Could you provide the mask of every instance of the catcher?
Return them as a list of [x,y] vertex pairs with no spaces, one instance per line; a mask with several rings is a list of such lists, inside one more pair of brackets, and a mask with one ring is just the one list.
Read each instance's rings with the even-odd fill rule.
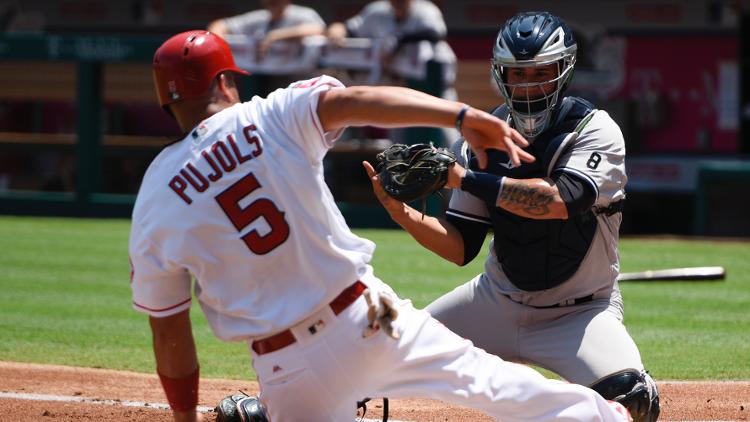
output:
[[[465,265],[478,255],[489,229],[495,231],[483,273],[427,306],[429,313],[453,331],[503,359],[534,364],[552,370],[570,382],[589,386],[607,399],[618,401],[627,407],[636,421],[655,421],[659,414],[659,397],[656,384],[644,368],[638,348],[623,324],[623,302],[617,282],[619,269],[618,234],[625,195],[625,143],[620,129],[609,115],[582,98],[562,96],[573,74],[577,46],[570,29],[561,19],[546,12],[530,12],[511,17],[500,30],[493,50],[492,73],[505,102],[491,113],[508,122],[531,142],[525,150],[535,156],[537,161],[516,166],[502,151],[490,152],[488,168],[482,171],[464,141],[453,144],[458,163],[449,166],[437,161],[433,172],[424,160],[415,170],[405,165],[379,165],[380,176],[370,164],[364,163],[378,198],[394,220],[429,250],[458,265]],[[397,193],[434,190],[444,179],[446,187],[454,189],[445,218],[419,218]],[[422,179],[423,175],[435,174],[434,183]],[[394,154],[387,151],[381,157],[386,159]]]

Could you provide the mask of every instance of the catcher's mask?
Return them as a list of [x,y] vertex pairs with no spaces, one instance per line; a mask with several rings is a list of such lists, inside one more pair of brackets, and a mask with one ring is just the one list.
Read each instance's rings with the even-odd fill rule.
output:
[[[510,111],[514,127],[528,138],[533,138],[546,129],[553,111],[572,76],[575,63],[577,46],[572,31],[561,19],[547,12],[525,12],[510,18],[499,31],[493,50],[493,58],[491,64],[492,75]],[[508,84],[508,70],[515,68],[536,68],[556,63],[556,73],[553,78],[540,82]],[[554,84],[554,90],[545,89],[550,84]]]
[[153,60],[153,75],[157,96],[162,107],[185,99],[198,98],[207,94],[213,80],[222,72],[229,71],[249,76],[248,72],[237,67],[233,58],[229,45],[220,37],[210,32],[203,30],[192,30],[175,35],[166,41],[156,50]]

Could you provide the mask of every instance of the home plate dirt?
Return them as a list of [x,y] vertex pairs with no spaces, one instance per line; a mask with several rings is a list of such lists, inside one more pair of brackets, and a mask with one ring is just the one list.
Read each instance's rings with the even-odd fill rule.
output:
[[[171,418],[157,377],[153,375],[110,370],[5,362],[0,362],[0,421],[28,422],[49,421],[102,421],[171,422]],[[662,405],[661,421],[750,421],[750,381],[732,382],[699,382],[668,381],[659,383]],[[390,400],[390,421],[456,421],[461,422],[490,421],[491,419],[476,411],[431,400],[415,399]],[[201,379],[200,409],[205,411],[205,422],[216,420],[210,409],[224,396],[240,390],[255,395],[259,386],[253,381]],[[368,403],[367,420],[378,420],[382,410],[382,401],[377,399]]]

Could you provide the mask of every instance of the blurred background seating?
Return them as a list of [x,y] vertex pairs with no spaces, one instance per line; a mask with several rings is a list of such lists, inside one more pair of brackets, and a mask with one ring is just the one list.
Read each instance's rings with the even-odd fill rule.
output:
[[[455,55],[453,79],[445,77],[446,62],[419,55],[420,49],[407,50],[401,64],[413,59],[420,74],[373,68],[363,71],[361,62],[335,66],[323,59],[333,48],[324,37],[302,39],[298,52],[282,49],[305,68],[295,78],[325,71],[352,83],[399,83],[442,96],[451,87],[455,98],[487,110],[501,102],[489,77],[489,60],[497,29],[506,18],[524,9],[545,9],[564,17],[575,30],[580,52],[571,94],[585,96],[610,112],[624,130],[628,149],[629,194],[622,229],[624,233],[650,233],[750,235],[740,220],[736,231],[725,229],[738,217],[721,212],[722,208],[744,209],[743,185],[726,190],[727,180],[743,180],[750,147],[750,22],[750,0],[653,1],[625,0],[613,2],[574,0],[562,2],[487,0],[459,1],[435,0],[447,30],[443,39]],[[151,84],[150,51],[143,51],[179,31],[206,27],[212,22],[265,7],[264,2],[240,0],[204,1],[150,0],[111,2],[101,0],[29,1],[0,1],[0,130],[0,212],[127,215],[144,168],[164,144],[179,137],[178,129],[156,104]],[[368,128],[347,133],[325,164],[334,195],[352,215],[367,215],[359,221],[364,225],[389,224],[369,218],[374,202],[357,162],[371,158],[393,134]],[[316,12],[325,23],[344,22],[359,15],[370,2],[350,0],[322,1],[295,2]],[[272,78],[252,77],[243,80],[243,98],[266,93],[284,84]],[[64,193],[70,202],[54,202],[61,207],[44,207],[29,199],[42,191]],[[429,140],[450,144],[450,137],[417,131],[405,136],[406,143]],[[275,72],[254,54],[237,59],[260,74]],[[123,195],[116,207],[96,205],[108,194]],[[248,47],[249,38],[233,44]],[[370,39],[372,48],[384,40]],[[724,225],[708,224],[718,217]],[[317,58],[317,65],[309,66],[310,57]]]

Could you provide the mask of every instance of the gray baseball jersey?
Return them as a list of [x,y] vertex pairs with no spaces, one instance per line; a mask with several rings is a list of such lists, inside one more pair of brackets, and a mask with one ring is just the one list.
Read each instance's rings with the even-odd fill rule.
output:
[[259,38],[263,38],[270,30],[295,26],[302,24],[318,24],[322,27],[325,27],[325,23],[318,13],[312,8],[291,4],[286,7],[281,18],[272,25],[270,23],[270,12],[265,9],[256,10],[232,17],[226,18],[223,21],[230,32],[234,34],[243,34]]
[[[550,369],[571,381],[587,385],[606,375],[625,368],[643,369],[638,350],[622,323],[623,305],[616,279],[619,272],[618,242],[621,213],[599,212],[624,199],[627,179],[624,166],[625,146],[620,129],[606,112],[585,106],[586,102],[568,97],[561,107],[570,105],[581,115],[570,123],[570,130],[557,130],[554,137],[534,141],[530,149],[538,161],[515,169],[504,153],[496,154],[487,171],[516,178],[549,177],[559,172],[566,172],[591,187],[597,196],[590,212],[564,220],[551,221],[533,220],[513,215],[498,208],[489,208],[484,201],[464,191],[454,189],[447,214],[453,217],[487,224],[495,233],[485,265],[485,272],[427,307],[436,318],[461,335],[471,339],[479,346],[506,359],[535,364]],[[467,147],[462,142],[455,145],[461,165],[471,166]]]

